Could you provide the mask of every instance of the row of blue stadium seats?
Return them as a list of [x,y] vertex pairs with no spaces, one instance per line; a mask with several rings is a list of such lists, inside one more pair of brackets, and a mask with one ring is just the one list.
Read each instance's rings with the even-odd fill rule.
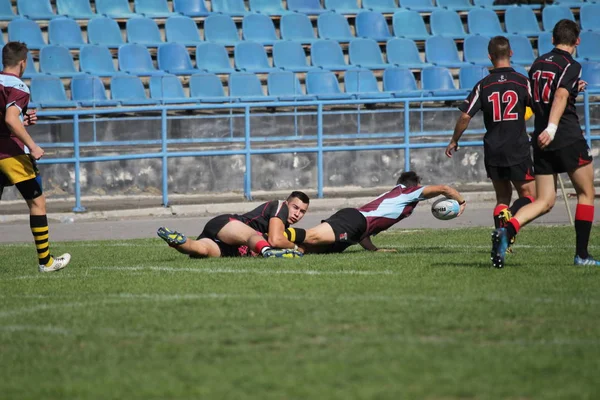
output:
[[[132,9],[128,0],[94,0],[95,12],[92,8],[89,0],[56,0],[56,14],[49,0],[17,0],[18,15],[14,13],[10,0],[0,0],[0,20],[9,20],[19,16],[40,20],[47,20],[62,16],[67,16],[79,19],[89,19],[99,15],[115,18],[130,18],[142,15],[153,18],[164,18],[179,14],[194,17],[208,16],[212,13],[219,13],[237,16],[243,16],[251,12],[258,12],[270,15],[283,15],[294,12],[315,15],[331,10],[347,14],[355,14],[363,10],[372,10],[393,14],[399,7],[425,12],[429,12],[437,8],[444,8],[460,11],[469,10],[476,7],[491,7],[497,9],[504,9],[508,7],[493,6],[494,0],[434,0],[402,0],[361,0],[360,4],[355,0],[324,0],[324,8],[320,0],[286,0],[287,10],[281,0],[249,0],[249,10],[243,0],[210,0],[211,12],[203,0],[173,0],[173,12],[169,6],[167,0],[134,0]],[[578,7],[584,4],[584,0],[563,0],[567,7]],[[528,8],[540,8],[540,5],[533,5]]]
[[[354,35],[348,21],[343,15],[331,12],[320,15],[317,20],[317,30],[320,38],[331,39],[344,42],[361,36],[381,41],[394,37],[404,37],[416,40],[424,40],[434,35],[463,39],[474,34],[489,36],[512,34],[539,36],[542,32],[532,11],[526,8],[514,7],[506,11],[504,31],[495,11],[487,9],[474,9],[469,12],[467,23],[469,34],[465,32],[460,16],[452,10],[435,10],[430,17],[431,34],[427,29],[425,22],[417,12],[407,10],[396,12],[392,17],[393,36],[384,16],[379,12],[364,11],[357,14]],[[261,14],[251,14],[242,19],[242,39],[270,45],[280,40],[292,40],[309,43],[317,39],[312,23],[305,14],[292,14],[283,16],[280,23],[280,38],[271,17]],[[204,38],[211,42],[233,45],[241,40],[236,24],[228,15],[212,15],[204,21]],[[75,20],[68,18],[51,20],[48,29],[48,43],[76,48],[85,44],[81,28]],[[102,17],[90,20],[87,29],[88,43],[116,47],[124,44],[120,28],[114,19]],[[166,19],[165,32],[166,41],[194,45],[202,41],[196,21],[188,17],[178,16]],[[150,18],[141,17],[127,20],[126,31],[128,42],[154,46],[164,43],[158,25]],[[18,18],[8,24],[8,39],[25,42],[33,49],[47,45],[40,28],[33,20]],[[584,30],[600,31],[600,4],[592,4],[590,12],[582,16],[581,23]],[[546,31],[551,31],[556,22],[564,18],[575,20],[569,9],[563,8],[567,13],[544,14],[543,24]]]
[[[157,104],[271,101],[373,99],[399,97],[413,97],[459,95],[466,95],[478,81],[489,73],[486,67],[469,66],[460,69],[458,89],[449,70],[442,67],[433,67],[422,70],[420,90],[412,72],[405,68],[391,67],[384,70],[382,80],[382,92],[373,71],[362,69],[349,70],[344,73],[344,92],[340,87],[337,76],[331,71],[310,71],[306,73],[306,94],[297,75],[290,71],[271,72],[267,78],[267,94],[265,94],[259,77],[253,73],[243,72],[232,73],[228,78],[229,93],[227,94],[220,78],[216,74],[202,73],[191,75],[189,82],[189,96],[186,95],[180,79],[170,74],[151,77],[149,84],[150,98],[147,94],[142,82],[138,77],[122,74],[111,77],[109,97],[100,78],[90,75],[74,77],[70,85],[72,99],[68,98],[61,80],[51,76],[34,78],[31,82],[31,106],[44,108],[65,107],[127,106]],[[583,79],[587,80],[590,88],[600,89],[600,63],[584,63]],[[525,73],[521,68],[517,71]]]
[[[82,47],[79,52],[79,70],[70,52],[66,47],[49,45],[42,48],[39,54],[39,73],[30,52],[25,77],[29,78],[42,74],[69,77],[84,73],[101,76],[114,76],[118,71],[137,75],[159,75],[165,72],[180,75],[190,75],[201,71],[223,74],[231,73],[237,70],[261,73],[267,73],[277,69],[303,72],[316,68],[331,70],[345,70],[358,68],[381,69],[393,66],[415,69],[422,69],[433,65],[454,68],[470,65],[491,66],[487,50],[490,37],[478,36],[468,37],[464,42],[462,59],[452,38],[434,36],[425,41],[425,63],[421,58],[415,42],[409,39],[393,38],[386,43],[384,55],[379,44],[374,39],[354,39],[348,46],[348,63],[339,42],[331,40],[317,40],[310,47],[310,63],[302,43],[289,41],[278,41],[272,48],[272,64],[262,44],[249,41],[240,42],[234,48],[232,65],[227,51],[223,45],[206,42],[198,44],[195,48],[195,66],[186,47],[179,43],[167,43],[158,47],[156,67],[147,48],[138,44],[125,44],[118,49],[118,70],[115,66],[112,54],[107,47],[92,45]],[[513,53],[512,62],[517,65],[529,65],[536,59],[529,39],[523,36],[509,36]],[[583,35],[577,58],[582,61],[600,62],[600,33],[588,32]],[[551,37],[548,33],[543,40],[540,36],[538,47],[539,55],[552,50]]]

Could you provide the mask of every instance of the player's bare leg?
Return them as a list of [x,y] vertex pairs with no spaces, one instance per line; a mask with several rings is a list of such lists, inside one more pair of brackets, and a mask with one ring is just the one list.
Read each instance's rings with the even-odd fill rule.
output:
[[184,244],[179,246],[175,246],[174,248],[181,253],[197,258],[220,257],[221,253],[219,246],[211,239],[205,238],[197,240],[192,240],[188,239]]
[[235,246],[246,245],[252,250],[264,257],[277,257],[290,258],[301,257],[302,253],[296,250],[290,249],[273,249],[260,233],[257,233],[254,229],[243,223],[240,221],[234,220],[227,223],[218,233],[216,237],[224,243]]
[[308,245],[323,244],[330,244],[335,242],[335,234],[330,224],[325,222],[310,229],[306,230],[306,237],[303,243]]
[[575,265],[587,265],[600,266],[600,261],[596,261],[588,252],[588,244],[594,217],[594,207],[595,189],[593,183],[593,165],[591,163],[580,167],[568,174],[576,192],[578,200],[575,219],[576,241],[576,246]]
[[534,179],[530,181],[511,181],[514,187],[518,194],[519,198],[528,197],[535,198],[536,194],[536,184]]

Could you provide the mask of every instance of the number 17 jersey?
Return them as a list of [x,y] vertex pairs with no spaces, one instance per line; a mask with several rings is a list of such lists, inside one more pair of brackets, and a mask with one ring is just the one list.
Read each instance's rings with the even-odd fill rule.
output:
[[526,132],[525,117],[526,107],[531,106],[531,92],[528,78],[509,67],[491,69],[490,74],[477,83],[465,101],[459,106],[460,110],[472,117],[482,109],[486,131],[484,138],[484,153],[486,165],[491,166],[505,167],[517,165],[522,163],[531,157],[530,152],[529,138]]

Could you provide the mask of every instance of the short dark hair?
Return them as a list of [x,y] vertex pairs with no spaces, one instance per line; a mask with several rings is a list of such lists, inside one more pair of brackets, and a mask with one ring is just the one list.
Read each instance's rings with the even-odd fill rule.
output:
[[509,59],[510,57],[511,48],[509,40],[503,36],[495,36],[489,41],[488,48],[488,53],[493,63],[494,62],[503,59]]
[[406,187],[412,187],[417,186],[420,184],[421,178],[413,171],[406,171],[401,174],[397,181],[397,185],[402,185]]
[[12,41],[5,44],[2,51],[2,62],[5,67],[12,67],[16,66],[19,62],[27,59],[28,48],[26,44],[21,42],[16,41]]
[[567,19],[563,19],[558,21],[554,27],[552,32],[553,42],[554,46],[561,45],[575,46],[580,33],[580,28],[578,24],[573,21]]
[[306,204],[308,204],[310,203],[310,199],[308,195],[307,196],[304,192],[298,191],[294,191],[288,196],[287,201],[293,200],[291,199],[296,198],[297,198],[301,201]]

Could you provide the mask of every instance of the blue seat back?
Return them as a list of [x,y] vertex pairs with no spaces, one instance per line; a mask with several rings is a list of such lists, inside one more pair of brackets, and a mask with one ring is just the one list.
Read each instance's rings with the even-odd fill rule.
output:
[[339,41],[349,41],[354,39],[347,19],[343,15],[333,12],[329,12],[319,15],[317,21],[317,25],[319,37],[323,39],[331,39]]
[[127,21],[126,26],[127,35],[129,43],[137,43],[147,45],[155,45],[158,43],[162,42],[160,32],[157,25],[152,18],[140,17],[138,18],[132,18]]
[[89,20],[87,30],[89,44],[95,44],[111,46],[117,46],[124,43],[118,23],[114,19],[106,17],[97,17]]
[[311,23],[307,16],[303,14],[294,13],[285,15],[281,17],[280,27],[282,39],[291,40],[313,39],[316,37]]
[[465,66],[460,68],[459,75],[459,82],[460,88],[465,89],[472,90],[477,83],[486,76],[490,74],[488,68],[481,66]]
[[532,9],[528,7],[510,7],[505,12],[505,22],[506,32],[510,34],[521,34],[524,32],[540,32],[540,30],[537,19]]
[[364,9],[369,9],[375,11],[382,11],[389,12],[389,10],[399,8],[396,4],[395,0],[362,0],[362,5]]
[[64,45],[68,46],[71,45],[78,45],[80,46],[85,44],[82,37],[81,29],[76,21],[70,18],[58,18],[50,20],[48,28],[49,44]]
[[529,76],[527,70],[521,65],[512,65],[513,68],[515,72],[519,73],[526,77],[528,77]]
[[384,70],[383,81],[384,91],[395,92],[401,91],[418,90],[415,78],[413,74],[409,69],[397,67],[389,67]]
[[288,10],[302,10],[308,14],[309,14],[311,10],[318,12],[323,10],[323,9],[319,0],[287,0],[287,6]]
[[409,39],[401,38],[394,38],[387,42],[386,52],[387,54],[388,63],[393,64],[413,64],[422,63],[418,50],[414,41]]
[[333,10],[338,13],[351,13],[356,11],[359,7],[356,0],[325,0],[324,4],[327,10]]
[[439,9],[431,12],[430,23],[431,31],[433,35],[445,35],[455,37],[465,36],[466,34],[464,30],[462,22],[457,12],[450,10]]
[[237,97],[247,97],[264,96],[261,83],[257,76],[252,73],[240,72],[236,72],[229,75],[229,86],[230,96]]
[[298,78],[292,71],[277,71],[269,73],[267,80],[267,86],[269,95],[276,96],[291,96],[302,95],[304,94]]
[[49,0],[17,0],[17,7],[19,15],[29,18],[36,19],[46,19],[51,18],[56,16],[53,11]]
[[346,64],[344,56],[340,45],[336,41],[330,40],[317,40],[311,46],[311,59],[312,65],[320,67],[321,66],[327,66],[338,65],[345,66]]
[[23,18],[16,18],[11,21],[8,26],[8,33],[9,41],[18,41],[26,43],[30,47],[40,47],[46,44],[43,38],[40,27],[34,21]]
[[528,38],[524,36],[518,35],[508,35],[508,40],[509,38],[511,48],[513,52],[512,60],[514,64],[531,65],[535,58],[531,44]]
[[189,84],[190,90],[190,97],[196,98],[211,97],[225,97],[225,92],[221,80],[217,75],[209,73],[199,73],[191,76]]
[[427,61],[435,64],[454,63],[460,63],[459,57],[455,42],[452,38],[436,36],[434,36],[426,40],[425,48]]
[[576,21],[572,12],[567,6],[557,5],[546,5],[542,10],[542,21],[543,27],[545,31],[551,32],[557,22],[563,19],[568,19],[574,21]]
[[456,89],[452,76],[450,72],[447,68],[441,67],[432,67],[430,68],[426,68],[422,70],[422,82],[423,90],[443,90]]
[[180,42],[184,43],[189,42],[197,42],[201,41],[199,30],[195,22],[192,18],[185,16],[172,16],[167,19],[165,23],[165,30],[166,40],[169,42]]
[[134,0],[134,8],[136,13],[141,14],[151,14],[155,13],[164,14],[170,14],[171,12],[168,7],[167,0]]
[[173,7],[175,12],[180,13],[184,15],[192,17],[197,16],[208,15],[209,13],[204,0],[173,0]]
[[151,98],[156,99],[169,99],[186,98],[185,93],[180,80],[175,75],[169,74],[165,74],[160,76],[152,76],[149,83]]
[[243,0],[211,0],[212,12],[218,12],[227,14],[242,15],[247,13]]
[[468,22],[469,33],[483,35],[492,37],[498,35],[504,35],[498,17],[495,11],[485,8],[474,8],[469,11],[467,16]]
[[281,0],[250,0],[249,3],[250,10],[253,12],[258,12],[269,15],[280,15],[289,12],[284,9]]
[[306,73],[306,78],[307,94],[335,94],[342,93],[339,86],[338,80],[336,76],[333,72],[329,71],[310,71]]
[[83,75],[82,76],[74,77],[71,82],[71,91],[72,99],[78,101],[88,101],[93,100],[98,101],[107,100],[107,97],[104,85],[101,79],[95,76]]
[[371,71],[366,69],[358,69],[356,70],[350,70],[344,73],[344,84],[346,93],[357,93],[380,92],[377,81],[375,77]]
[[234,60],[235,64],[238,69],[265,69],[271,68],[264,48],[260,43],[245,41],[243,41],[235,45],[234,56]]
[[141,79],[136,76],[124,74],[120,74],[112,77],[110,86],[112,99],[117,100],[148,99]]
[[[39,73],[38,72],[37,70],[36,70],[34,61],[31,52],[27,52],[27,64],[24,73],[25,76],[32,76]],[[0,60],[0,65],[1,63],[1,58]]]
[[[433,0],[400,0],[400,6],[404,8],[412,9],[416,10],[425,9],[431,9],[435,7],[433,3]],[[495,0],[490,0],[493,1]]]
[[429,35],[422,17],[418,12],[411,10],[400,10],[393,14],[393,23],[394,35],[398,37],[406,36],[411,37],[411,36],[426,37]]
[[542,32],[538,37],[537,47],[538,51],[538,56],[540,56],[549,52],[554,48],[554,46],[552,42],[552,33],[550,32]]
[[582,70],[581,79],[587,82],[588,88],[595,89],[600,89],[600,63],[596,62],[592,63],[593,62],[581,62]]
[[464,42],[463,51],[464,58],[466,62],[468,62],[479,65],[490,65],[491,67],[491,62],[488,56],[488,46],[490,38],[486,36],[474,35],[466,38]]
[[273,62],[275,67],[282,68],[293,68],[308,67],[306,56],[306,54],[302,46],[299,42],[280,41],[273,45]]
[[180,43],[167,43],[158,47],[158,52],[157,56],[158,66],[159,69],[172,71],[179,70],[191,70],[193,67],[189,54],[185,46]]
[[98,45],[88,45],[81,48],[79,58],[81,71],[95,75],[112,74],[116,72],[111,53],[107,47]]
[[58,101],[67,101],[68,99],[62,82],[59,78],[52,76],[45,76],[41,77],[39,76],[31,79],[31,102],[40,103]]
[[128,0],[95,0],[96,13],[106,15],[112,15],[116,16],[118,15],[129,16],[132,12]]
[[12,1],[10,0],[0,0],[0,20],[8,19],[12,19],[16,16],[13,10],[12,5]]
[[90,18],[95,16],[91,8],[90,1],[88,0],[56,0],[57,11],[59,15],[63,15],[68,16],[72,18],[81,18],[85,17]]
[[204,28],[205,40],[218,43],[228,43],[240,41],[236,25],[230,17],[225,15],[212,14],[206,18],[204,24]]
[[120,69],[123,71],[140,72],[149,72],[155,70],[150,54],[145,46],[138,44],[126,44],[118,48],[118,57]]
[[364,64],[381,64],[384,62],[382,53],[377,42],[372,39],[356,39],[350,42],[349,51],[349,55],[350,63],[355,65]]
[[580,9],[580,14],[581,28],[584,30],[589,30],[600,31],[600,4],[590,4],[588,3],[583,5]]
[[203,43],[196,46],[196,56],[195,54],[196,65],[198,69],[211,71],[226,68],[230,69],[232,68],[227,51],[223,45],[206,42],[208,43]]
[[50,45],[43,47],[40,51],[40,69],[42,73],[57,74],[65,74],[76,73],[77,71],[74,64],[73,57],[66,47],[55,45]]
[[453,9],[467,10],[472,8],[473,6],[470,2],[469,0],[436,0],[437,7],[441,7]]
[[356,26],[357,37],[378,38],[387,38],[391,36],[386,20],[381,13],[372,11],[362,11],[356,15]]
[[579,57],[587,59],[594,61],[600,61],[600,32],[585,31],[580,34],[581,41],[577,49],[577,53]]
[[260,42],[263,41],[274,41],[278,40],[272,19],[266,15],[262,14],[249,14],[244,17],[242,21],[242,32],[244,40],[248,40]]

